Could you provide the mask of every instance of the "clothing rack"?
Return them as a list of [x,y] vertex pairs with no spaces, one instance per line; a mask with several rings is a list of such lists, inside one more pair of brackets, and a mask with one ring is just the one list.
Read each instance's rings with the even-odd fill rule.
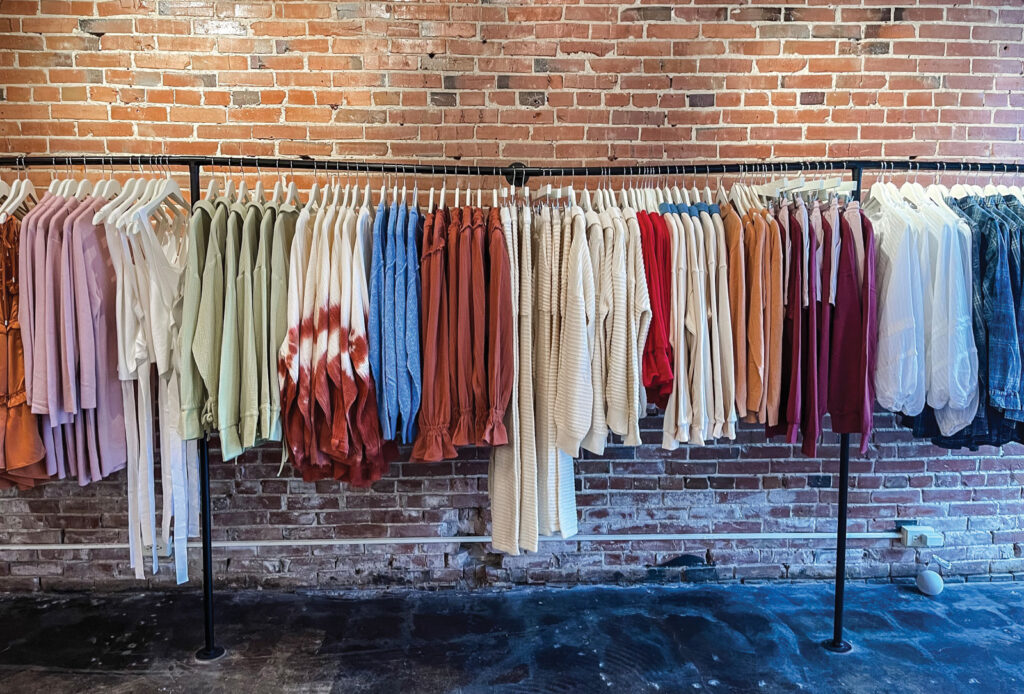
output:
[[[278,158],[256,157],[129,155],[99,156],[92,155],[14,156],[0,156],[0,167],[7,168],[94,166],[159,166],[188,168],[192,203],[201,198],[200,175],[202,167],[277,169],[335,172],[341,171],[422,175],[503,177],[510,184],[523,186],[530,178],[669,175],[754,174],[800,171],[824,174],[849,171],[856,185],[855,195],[859,200],[864,171],[1003,173],[1024,174],[1024,164],[956,161],[880,160],[825,160],[764,163],[674,164],[549,167],[529,167],[517,162],[506,166],[484,166],[449,164],[406,164],[344,160],[315,160],[311,158]],[[208,442],[204,436],[199,445],[203,587],[204,646],[194,654],[198,661],[213,661],[223,656],[226,649],[216,644],[213,584],[212,531]],[[837,548],[833,636],[822,644],[829,652],[848,653],[853,646],[843,638],[843,621],[847,541],[850,433],[840,434],[838,521],[836,534]]]

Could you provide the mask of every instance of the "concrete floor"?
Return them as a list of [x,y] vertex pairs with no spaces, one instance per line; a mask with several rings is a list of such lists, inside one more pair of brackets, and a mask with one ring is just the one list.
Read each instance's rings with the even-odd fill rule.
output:
[[217,599],[220,643],[228,648],[227,657],[215,663],[200,664],[191,657],[202,638],[199,595],[192,593],[0,597],[0,690],[7,694],[79,691],[140,692],[322,692],[409,694],[428,692],[568,693],[623,692],[981,692],[989,694],[1024,691],[1024,588],[1012,584],[954,585],[935,600],[904,586],[855,584],[848,587],[847,622],[855,650],[846,656],[827,653],[818,643],[830,634],[832,591],[827,584],[790,585],[543,589],[504,592],[323,595],[263,592],[220,593]]

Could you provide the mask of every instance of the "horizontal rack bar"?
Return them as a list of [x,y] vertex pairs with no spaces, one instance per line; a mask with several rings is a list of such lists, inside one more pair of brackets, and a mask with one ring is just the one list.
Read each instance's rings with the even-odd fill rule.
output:
[[296,158],[154,155],[123,155],[105,156],[71,155],[27,156],[8,155],[0,158],[0,167],[135,166],[204,166],[276,169],[431,175],[503,176],[510,181],[522,182],[533,177],[598,176],[748,173],[801,171],[823,173],[846,170],[925,171],[1024,173],[1024,163],[929,160],[861,160],[857,159],[693,164],[689,163],[676,164],[656,163],[649,164],[553,167],[549,166],[527,166],[517,163],[505,166],[461,164],[410,164],[360,161],[339,159],[321,160],[306,157]]
[[[834,539],[835,532],[769,532],[765,533],[694,533],[672,534],[668,533],[588,535],[578,535],[568,538],[546,536],[538,538],[543,542],[607,542],[688,541],[756,541]],[[360,545],[474,544],[486,544],[491,542],[491,536],[429,536],[401,538],[377,537],[276,540],[231,540],[213,541],[212,546],[217,548],[278,547]],[[128,543],[54,543],[29,545],[0,545],[0,551],[55,551],[125,549],[129,548]],[[893,540],[902,538],[899,532],[892,531],[849,533],[849,539],[872,540]],[[190,548],[201,547],[201,542],[188,542]]]

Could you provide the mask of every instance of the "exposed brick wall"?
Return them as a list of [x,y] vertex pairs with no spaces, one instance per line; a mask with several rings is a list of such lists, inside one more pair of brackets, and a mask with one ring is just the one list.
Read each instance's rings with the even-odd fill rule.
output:
[[[490,553],[485,545],[436,544],[217,549],[214,562],[219,582],[241,586],[461,586],[548,583],[831,578],[835,571],[834,540],[581,542],[542,541],[540,553],[513,558]],[[819,459],[802,458],[792,445],[764,441],[762,434],[744,425],[735,444],[665,451],[653,443],[635,449],[613,444],[601,458],[588,455],[576,463],[581,534],[835,531],[838,436],[828,434]],[[334,481],[308,484],[290,476],[278,477],[279,450],[268,446],[231,463],[212,464],[215,538],[223,540],[480,535],[488,533],[487,462],[471,452],[459,461],[431,464],[398,463],[370,490],[346,490]],[[1024,530],[1021,526],[1024,461],[1020,445],[973,454],[952,454],[912,440],[905,432],[894,430],[891,416],[879,414],[874,444],[866,458],[852,458],[851,532],[891,530],[895,519],[920,519],[945,533],[947,546],[934,552],[954,565],[947,577],[1008,580],[1024,576]],[[0,543],[125,542],[127,521],[124,476],[79,489],[72,483],[53,483],[26,493],[0,492]],[[0,590],[137,587],[127,564],[127,550],[59,551],[0,551]],[[874,581],[912,578],[932,550],[920,554],[893,541],[850,541],[849,575]],[[660,418],[643,421],[645,441],[660,441]],[[150,584],[170,585],[174,575],[166,570]],[[199,550],[190,551],[193,575],[199,577]]]
[[1020,0],[916,0],[894,8],[889,0],[697,0],[655,3],[565,0],[541,2],[420,0],[388,2],[169,0],[4,0],[0,5],[0,133],[5,150],[30,153],[109,152],[245,155],[298,155],[476,162],[622,161],[850,157],[1022,157],[1024,13]]
[[[0,151],[21,153],[142,153],[341,157],[448,163],[582,163],[852,157],[1022,158],[1024,11],[1019,0],[921,0],[893,8],[887,0],[699,1],[688,3],[548,2],[237,2],[197,0],[0,1]],[[660,542],[547,542],[538,555],[516,558],[489,556],[483,546],[440,545],[217,550],[217,577],[234,585],[435,585],[632,580],[803,578],[832,576],[835,554],[828,541]],[[732,446],[659,450],[659,420],[651,419],[644,448],[610,447],[606,458],[584,458],[577,464],[582,533],[834,530],[837,441],[830,435],[819,459],[806,459],[746,428]],[[400,463],[370,491],[347,491],[328,481],[312,485],[277,474],[278,452],[267,447],[232,465],[214,461],[215,528],[218,539],[486,534],[486,462],[480,458],[430,465]],[[947,534],[942,552],[960,576],[1007,577],[1024,571],[1023,464],[1019,447],[955,455],[912,441],[882,414],[869,458],[853,461],[852,530],[890,530],[894,518],[922,518]],[[124,541],[127,519],[123,476],[85,488],[58,482],[27,493],[0,492],[0,543]],[[0,551],[0,588],[133,586],[122,549],[88,552]],[[916,553],[886,542],[852,542],[850,573],[863,578],[896,579],[914,574]],[[707,566],[655,568],[684,554],[694,555]]]

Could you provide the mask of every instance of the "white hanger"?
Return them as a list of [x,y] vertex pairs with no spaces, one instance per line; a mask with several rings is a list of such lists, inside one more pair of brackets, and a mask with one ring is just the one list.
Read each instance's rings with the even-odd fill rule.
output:
[[254,202],[262,206],[266,201],[264,193],[264,188],[261,171],[257,163],[257,182],[253,194],[253,202]]
[[270,201],[271,205],[279,207],[282,201],[282,196],[285,188],[283,175],[278,175],[277,179],[275,182]]
[[239,181],[237,192],[237,202],[243,205],[247,204],[249,200],[249,194],[245,177],[244,171],[242,167],[242,163],[240,160]]
[[282,208],[286,208],[290,211],[296,210],[300,203],[299,199],[298,188],[294,180],[294,171],[292,169],[286,189],[284,201],[282,204]]
[[218,195],[220,191],[220,184],[219,180],[215,175],[211,175],[206,191],[204,199],[212,202]]
[[431,169],[431,185],[429,191],[428,200],[428,204],[427,213],[433,213],[435,209],[435,189],[434,185],[435,181],[434,176],[434,168],[432,164]]
[[143,189],[144,181],[140,178],[130,178],[120,192],[112,199],[101,207],[94,215],[92,221],[94,225],[100,224],[107,220],[112,218],[114,211],[121,207],[124,202],[128,200],[136,200]]
[[970,196],[971,194],[970,190],[965,185],[960,183],[959,180],[960,176],[958,174],[958,180],[950,190],[950,197],[957,199]]
[[316,163],[314,159],[313,178],[313,183],[310,189],[306,204],[312,208],[320,204],[322,199],[321,194],[321,190],[317,176]]
[[188,211],[188,206],[184,199],[178,184],[171,176],[169,176],[160,182],[154,195],[139,211],[142,216],[149,217],[154,212],[157,207],[167,201],[173,202],[181,206],[184,210]]
[[10,195],[0,207],[0,223],[4,222],[18,210],[27,199],[37,200],[34,186],[26,173],[25,178],[21,180],[20,185],[12,186],[12,190]]

